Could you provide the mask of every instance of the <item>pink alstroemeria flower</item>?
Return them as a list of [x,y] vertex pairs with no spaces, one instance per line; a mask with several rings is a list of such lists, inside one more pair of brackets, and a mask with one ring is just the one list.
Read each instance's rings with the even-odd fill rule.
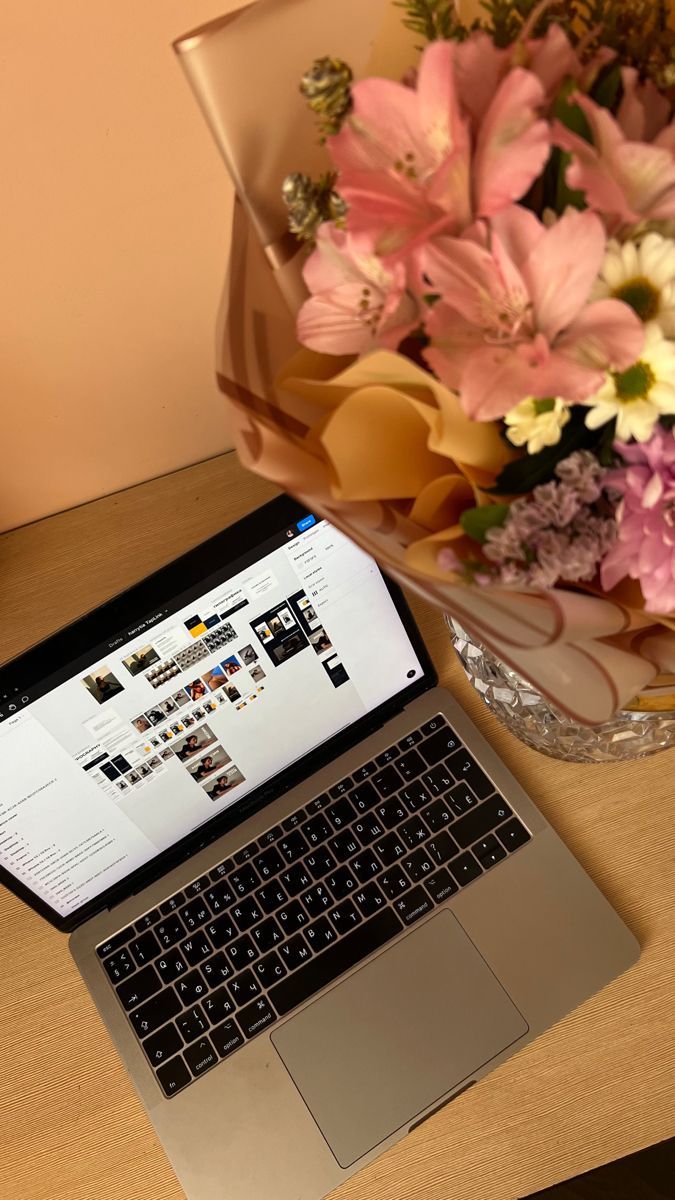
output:
[[406,269],[402,262],[386,264],[374,253],[372,239],[366,236],[347,233],[326,222],[319,229],[316,248],[303,268],[304,279],[312,295],[302,306],[297,319],[297,336],[303,345],[318,352],[337,355],[366,353],[378,347],[394,349],[419,321],[417,302],[406,292]]
[[529,70],[512,69],[499,84],[473,138],[468,115],[462,110],[455,77],[456,47],[452,42],[433,42],[422,55],[415,88],[380,78],[367,78],[352,87],[353,109],[339,133],[328,139],[328,148],[339,175],[337,188],[349,205],[348,226],[351,232],[371,235],[376,251],[384,256],[410,250],[439,231],[459,233],[477,216],[490,216],[524,194],[543,168],[550,150],[549,125],[538,116],[546,95],[541,83]]
[[432,343],[423,355],[444,384],[459,391],[467,415],[485,421],[501,417],[526,397],[560,396],[572,402],[582,401],[600,388],[606,369],[625,369],[638,358],[644,339],[642,323],[622,301],[610,299],[586,303],[604,256],[606,241],[601,221],[592,213],[569,210],[551,227],[546,229],[533,214],[516,204],[461,238],[440,238],[422,252],[422,268],[441,298],[433,307],[425,326]]
[[[650,107],[654,98],[648,88],[639,89],[636,80],[628,75],[628,88],[617,119],[587,96],[575,92],[570,99],[579,105],[588,121],[593,139],[592,145],[559,122],[553,122],[553,142],[573,156],[565,176],[569,186],[584,193],[588,206],[605,217],[609,230],[614,232],[625,225],[634,225],[644,221],[675,219],[675,125],[660,127],[665,114],[662,102]],[[652,141],[645,140],[656,131]]]

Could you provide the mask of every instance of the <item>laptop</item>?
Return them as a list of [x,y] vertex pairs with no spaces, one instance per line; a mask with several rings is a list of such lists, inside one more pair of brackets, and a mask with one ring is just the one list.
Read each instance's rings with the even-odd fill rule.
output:
[[1,881],[69,937],[72,954],[189,1200],[318,1200],[637,960],[639,945],[451,695],[438,685],[431,661],[400,590],[347,537],[285,496],[278,498],[8,664],[0,672],[0,825]]

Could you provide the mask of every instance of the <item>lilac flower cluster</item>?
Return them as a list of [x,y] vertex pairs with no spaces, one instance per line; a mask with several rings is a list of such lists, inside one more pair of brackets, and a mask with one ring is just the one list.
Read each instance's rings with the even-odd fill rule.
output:
[[483,549],[486,557],[495,567],[490,581],[510,587],[548,589],[559,583],[591,580],[596,573],[601,561],[615,542],[617,531],[615,519],[605,515],[600,504],[606,473],[591,453],[580,450],[559,463],[556,468],[557,480],[534,488],[530,497],[514,501],[503,525],[488,532]]

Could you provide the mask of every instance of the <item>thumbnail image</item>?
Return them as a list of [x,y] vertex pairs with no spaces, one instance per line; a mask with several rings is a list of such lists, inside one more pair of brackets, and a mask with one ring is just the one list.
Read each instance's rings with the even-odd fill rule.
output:
[[330,658],[323,660],[321,664],[328,676],[335,689],[348,681],[349,677],[343,664],[339,659],[337,655],[332,655]]
[[239,650],[238,654],[244,665],[249,666],[253,663],[258,661],[258,656],[252,645],[248,644]]
[[258,682],[266,677],[264,672],[259,664],[255,664],[250,668],[249,673],[251,677],[254,682]]
[[159,706],[146,711],[145,716],[152,726],[157,726],[166,720],[166,716]]
[[174,656],[174,660],[181,670],[188,670],[198,662],[207,656],[209,651],[201,640],[187,648],[178,652]]
[[160,742],[159,743],[159,738],[155,736],[154,736],[149,739],[151,746],[155,747],[155,748],[159,746]]
[[180,669],[172,658],[162,662],[155,666],[143,676],[155,690],[162,686],[180,673]]
[[182,722],[186,728],[192,727],[195,723],[195,718],[191,713],[184,716]]
[[116,780],[116,787],[121,791],[127,790],[129,785],[124,779]]
[[148,761],[148,765],[152,770],[161,769],[161,762],[159,756],[154,756]]
[[190,700],[197,701],[203,698],[207,692],[206,685],[201,678],[196,678],[191,683],[186,686],[185,690]]
[[321,626],[309,635],[309,640],[314,649],[317,654],[321,654],[333,648],[332,644],[323,626]]
[[207,714],[215,712],[217,708],[217,703],[212,699],[210,698],[206,701],[205,701],[203,706],[205,714]]
[[301,610],[305,610],[309,607],[311,607],[311,603],[310,599],[305,595],[303,595],[297,600],[298,606]]
[[265,621],[262,621],[254,627],[257,634],[263,645],[273,639],[273,635],[269,627]]
[[176,707],[179,708],[189,703],[189,698],[184,690],[182,689],[172,695],[171,699]]
[[138,768],[138,773],[142,779],[149,778],[152,774],[150,767],[147,763],[142,763]]
[[191,715],[195,721],[201,721],[205,715],[205,710],[201,707],[193,709]]
[[173,735],[171,731],[167,729],[160,732],[160,739],[164,742],[168,742],[173,739]]
[[268,622],[269,628],[273,636],[278,636],[283,632],[285,627],[279,615],[274,615],[270,617]]
[[95,701],[100,705],[122,692],[125,688],[113,674],[109,666],[105,664],[98,667],[96,671],[82,679],[83,684]]
[[279,610],[277,615],[285,629],[287,630],[293,627],[296,623],[289,609],[286,607]]
[[225,677],[225,673],[222,666],[219,665],[205,672],[202,678],[207,687],[211,691],[215,691],[224,683]]
[[241,699],[241,693],[237,690],[236,686],[232,684],[227,684],[224,690],[227,697],[233,703]]
[[174,754],[183,762],[200,754],[206,749],[216,743],[216,737],[208,725],[204,725],[199,729],[176,742],[173,747]]
[[225,622],[218,627],[205,633],[201,640],[205,645],[208,651],[212,652],[220,649],[234,640],[237,636],[233,627],[230,622]]
[[299,634],[291,634],[277,645],[271,648],[270,652],[274,661],[278,664],[293,656],[305,647],[307,644],[306,640]]
[[184,723],[178,722],[171,725],[171,732],[176,736],[184,732]]
[[244,777],[239,768],[233,764],[211,784],[204,785],[204,789],[212,800],[217,800],[238,785],[244,782]]
[[231,655],[220,664],[224,675],[230,677],[242,669],[242,664],[235,655]]
[[315,610],[311,604],[308,604],[304,609],[302,615],[309,626],[317,622],[318,620]]
[[167,746],[161,750],[160,754],[160,758],[165,761],[169,761],[174,758],[174,754],[172,749]]
[[165,713],[165,715],[169,716],[176,712],[177,707],[175,703],[172,698],[168,698],[161,702],[159,706],[161,710]]
[[156,651],[151,645],[147,645],[122,660],[124,665],[131,675],[135,676],[146,670],[159,662],[159,656]]
[[126,772],[131,769],[131,765],[123,755],[120,754],[113,757],[111,761],[120,771]]
[[147,717],[143,714],[132,720],[132,724],[138,733],[142,734],[151,728],[151,724]]
[[137,785],[140,781],[140,776],[137,771],[133,770],[127,774],[126,778],[130,785]]
[[188,769],[189,773],[196,781],[200,782],[228,765],[231,761],[230,757],[221,746],[216,746],[213,751],[209,752],[202,758],[189,765]]
[[240,711],[246,707],[246,700],[241,703],[236,705],[236,711]]

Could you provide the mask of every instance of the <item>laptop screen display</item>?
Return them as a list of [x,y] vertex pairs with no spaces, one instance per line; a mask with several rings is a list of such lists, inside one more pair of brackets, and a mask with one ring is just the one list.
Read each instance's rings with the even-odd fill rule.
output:
[[327,523],[309,515],[267,541],[241,565],[213,563],[213,575],[149,613],[136,613],[126,627],[49,677],[34,682],[0,713],[0,864],[61,916],[69,916],[303,757],[420,678],[424,672],[376,563]]

